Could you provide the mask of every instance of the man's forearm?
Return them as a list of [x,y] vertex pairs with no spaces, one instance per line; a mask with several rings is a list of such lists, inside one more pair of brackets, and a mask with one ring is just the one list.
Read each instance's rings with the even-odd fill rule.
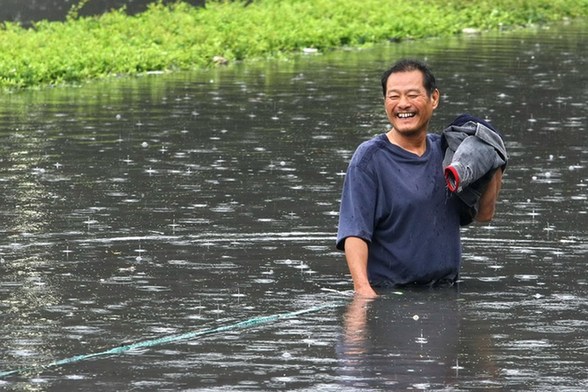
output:
[[347,262],[353,281],[355,292],[361,295],[368,296],[375,296],[376,294],[369,283],[367,271],[368,253],[368,245],[363,239],[356,237],[348,237],[345,241],[345,254]]
[[476,221],[481,222],[488,222],[492,220],[494,216],[495,212],[496,204],[498,197],[502,184],[502,178],[503,174],[502,169],[499,168],[493,176],[486,189],[482,195],[480,199],[478,212],[475,218]]

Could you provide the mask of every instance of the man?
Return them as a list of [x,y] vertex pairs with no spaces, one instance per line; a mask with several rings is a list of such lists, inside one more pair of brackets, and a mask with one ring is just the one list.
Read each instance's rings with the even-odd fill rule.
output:
[[[336,248],[344,250],[356,294],[366,297],[377,297],[374,287],[388,287],[417,284],[422,285],[451,284],[458,279],[461,255],[460,228],[460,211],[464,207],[459,198],[446,189],[442,165],[445,152],[440,135],[428,133],[428,126],[434,110],[438,107],[440,95],[434,76],[425,64],[412,60],[400,60],[382,75],[382,83],[385,110],[392,129],[361,144],[350,161],[343,187]],[[476,221],[489,221],[494,217],[495,206],[502,180],[502,170],[497,170],[481,196]]]

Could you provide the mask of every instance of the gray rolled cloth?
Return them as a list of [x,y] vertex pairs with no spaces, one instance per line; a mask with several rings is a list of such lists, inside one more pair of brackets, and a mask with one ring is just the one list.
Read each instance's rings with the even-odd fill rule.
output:
[[[445,177],[447,186],[450,191],[460,194],[472,184],[497,168],[505,166],[508,158],[505,145],[499,133],[480,122],[472,116],[462,115],[447,128],[443,132],[447,145],[443,163]],[[460,120],[469,119],[461,125],[454,125]]]

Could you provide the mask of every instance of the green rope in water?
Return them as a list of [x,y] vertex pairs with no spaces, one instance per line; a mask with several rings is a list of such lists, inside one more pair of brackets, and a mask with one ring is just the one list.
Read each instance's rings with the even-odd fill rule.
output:
[[283,313],[266,316],[256,317],[232,324],[194,331],[178,335],[174,335],[142,341],[130,344],[119,346],[100,352],[79,355],[51,362],[47,364],[0,372],[0,378],[4,378],[10,376],[30,371],[40,371],[46,369],[65,365],[97,357],[119,354],[128,351],[140,348],[150,347],[163,344],[192,339],[233,330],[245,329],[286,319],[294,318],[303,314],[317,312],[329,308],[333,308],[339,306],[339,304],[330,303],[287,313]]

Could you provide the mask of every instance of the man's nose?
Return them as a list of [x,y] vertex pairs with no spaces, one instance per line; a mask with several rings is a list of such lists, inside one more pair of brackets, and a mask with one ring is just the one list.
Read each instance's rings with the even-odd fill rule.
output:
[[404,95],[400,95],[398,103],[399,108],[400,107],[407,107],[410,105],[408,97]]

